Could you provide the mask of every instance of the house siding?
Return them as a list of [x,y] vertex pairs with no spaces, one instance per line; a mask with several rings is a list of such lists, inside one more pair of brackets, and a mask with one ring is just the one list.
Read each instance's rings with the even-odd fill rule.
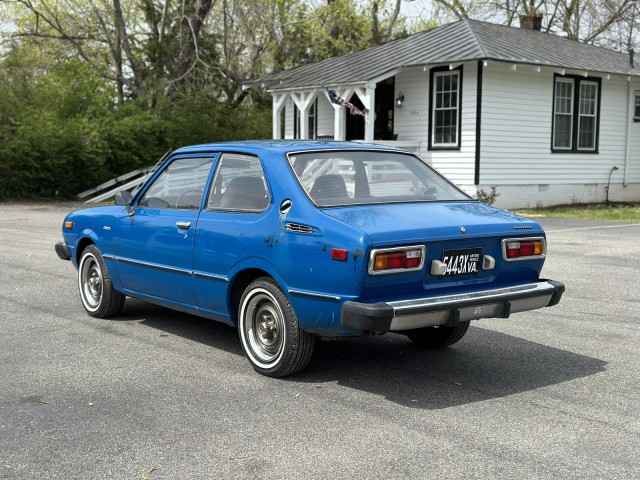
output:
[[290,97],[286,102],[284,109],[285,113],[284,118],[284,139],[294,139],[294,102]]
[[[462,99],[461,104],[460,149],[452,150],[441,150],[433,149],[423,153],[434,167],[470,195],[474,196],[476,191],[474,183],[475,179],[476,128],[476,105],[478,72],[477,63],[464,63],[462,73]],[[427,93],[429,90],[429,85],[427,85]]]
[[395,116],[394,121],[394,133],[398,134],[398,141],[409,141],[426,142],[428,138],[429,112],[429,92],[428,88],[429,72],[422,68],[415,68],[405,69],[395,77],[395,97],[401,94],[405,97],[403,108],[395,108],[394,112]]
[[[495,205],[509,208],[591,201],[604,201],[606,193],[604,189],[612,168],[616,166],[620,169],[614,172],[610,197],[614,197],[614,185],[621,182],[624,163],[627,126],[627,78],[614,76],[602,77],[599,144],[598,153],[551,153],[554,71],[548,68],[538,72],[529,66],[517,65],[515,72],[509,65],[491,64],[484,69],[484,85],[483,89],[480,185],[486,190],[496,184],[501,195]],[[631,149],[636,169],[639,153],[637,146]],[[567,74],[581,75],[585,72],[567,72]],[[635,170],[630,170],[630,176],[635,175]]]
[[317,131],[318,136],[334,135],[334,109],[331,104],[327,99],[325,95],[321,93],[318,96],[318,108]]
[[635,183],[636,199],[640,199],[640,172],[640,122],[634,122],[633,119],[634,112],[633,110],[636,91],[640,92],[640,79],[636,79],[631,83],[630,90],[631,88],[630,109],[630,119],[631,123],[630,132],[630,159],[628,173],[628,183]]
[[[640,90],[640,78],[588,73],[588,77],[601,79],[598,153],[560,153],[551,151],[554,79],[559,69],[510,64],[490,61],[482,69],[482,100],[479,184],[475,185],[476,161],[478,61],[462,64],[462,88],[460,148],[448,150],[429,149],[430,72],[434,65],[405,68],[395,76],[395,96],[402,94],[406,98],[403,107],[394,109],[394,132],[398,135],[397,142],[388,142],[415,152],[472,197],[480,189],[488,192],[494,184],[499,194],[495,205],[505,208],[519,208],[578,202],[601,202],[605,200],[607,183],[611,172],[609,199],[613,201],[640,201],[640,122],[627,121],[633,114],[634,91]],[[321,92],[318,96],[317,135],[332,135],[334,128],[334,108]],[[293,103],[290,98],[285,105],[285,138],[293,138]],[[567,70],[565,74],[585,77],[585,72]],[[630,143],[628,160],[626,144],[628,138]]]
[[465,63],[462,70],[461,135],[460,149],[446,150],[428,149],[429,133],[430,93],[429,77],[430,69],[434,66],[407,68],[395,77],[396,96],[402,93],[406,99],[403,108],[395,110],[394,128],[400,142],[413,141],[419,145],[417,153],[432,166],[468,193],[475,194],[474,180],[475,168],[476,110],[477,78],[477,63]]

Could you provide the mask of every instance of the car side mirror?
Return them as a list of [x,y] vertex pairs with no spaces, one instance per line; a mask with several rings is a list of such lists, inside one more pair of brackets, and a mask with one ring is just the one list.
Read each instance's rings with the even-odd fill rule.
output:
[[131,208],[131,204],[132,196],[129,191],[120,191],[115,194],[114,199],[116,205],[125,206],[128,214],[130,216],[134,215],[134,211]]
[[130,192],[128,191],[120,191],[115,194],[115,203],[116,205],[125,206],[130,205],[132,197]]

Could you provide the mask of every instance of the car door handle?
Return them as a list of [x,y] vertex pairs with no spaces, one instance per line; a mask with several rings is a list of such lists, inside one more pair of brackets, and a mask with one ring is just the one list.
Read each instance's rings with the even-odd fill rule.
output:
[[178,228],[184,230],[188,230],[190,227],[192,222],[178,221],[176,224]]

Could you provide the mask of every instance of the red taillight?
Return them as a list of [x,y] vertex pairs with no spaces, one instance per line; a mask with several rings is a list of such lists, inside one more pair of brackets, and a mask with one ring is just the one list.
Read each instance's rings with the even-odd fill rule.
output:
[[424,254],[424,247],[410,247],[405,249],[398,249],[373,251],[371,259],[370,273],[383,273],[386,271],[392,271],[413,270],[421,268],[423,264]]
[[504,241],[505,257],[508,259],[516,259],[526,257],[544,256],[545,252],[545,242],[543,238],[538,238],[534,239],[518,239],[506,240]]

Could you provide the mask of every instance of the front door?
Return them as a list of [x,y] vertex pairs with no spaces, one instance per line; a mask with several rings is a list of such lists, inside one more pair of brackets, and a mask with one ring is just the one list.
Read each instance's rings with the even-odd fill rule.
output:
[[170,162],[147,189],[135,207],[132,216],[123,215],[119,220],[114,244],[119,276],[124,287],[127,291],[176,303],[195,306],[196,301],[193,277],[193,252],[196,227],[204,191],[208,182],[214,157],[191,156],[176,159]]

